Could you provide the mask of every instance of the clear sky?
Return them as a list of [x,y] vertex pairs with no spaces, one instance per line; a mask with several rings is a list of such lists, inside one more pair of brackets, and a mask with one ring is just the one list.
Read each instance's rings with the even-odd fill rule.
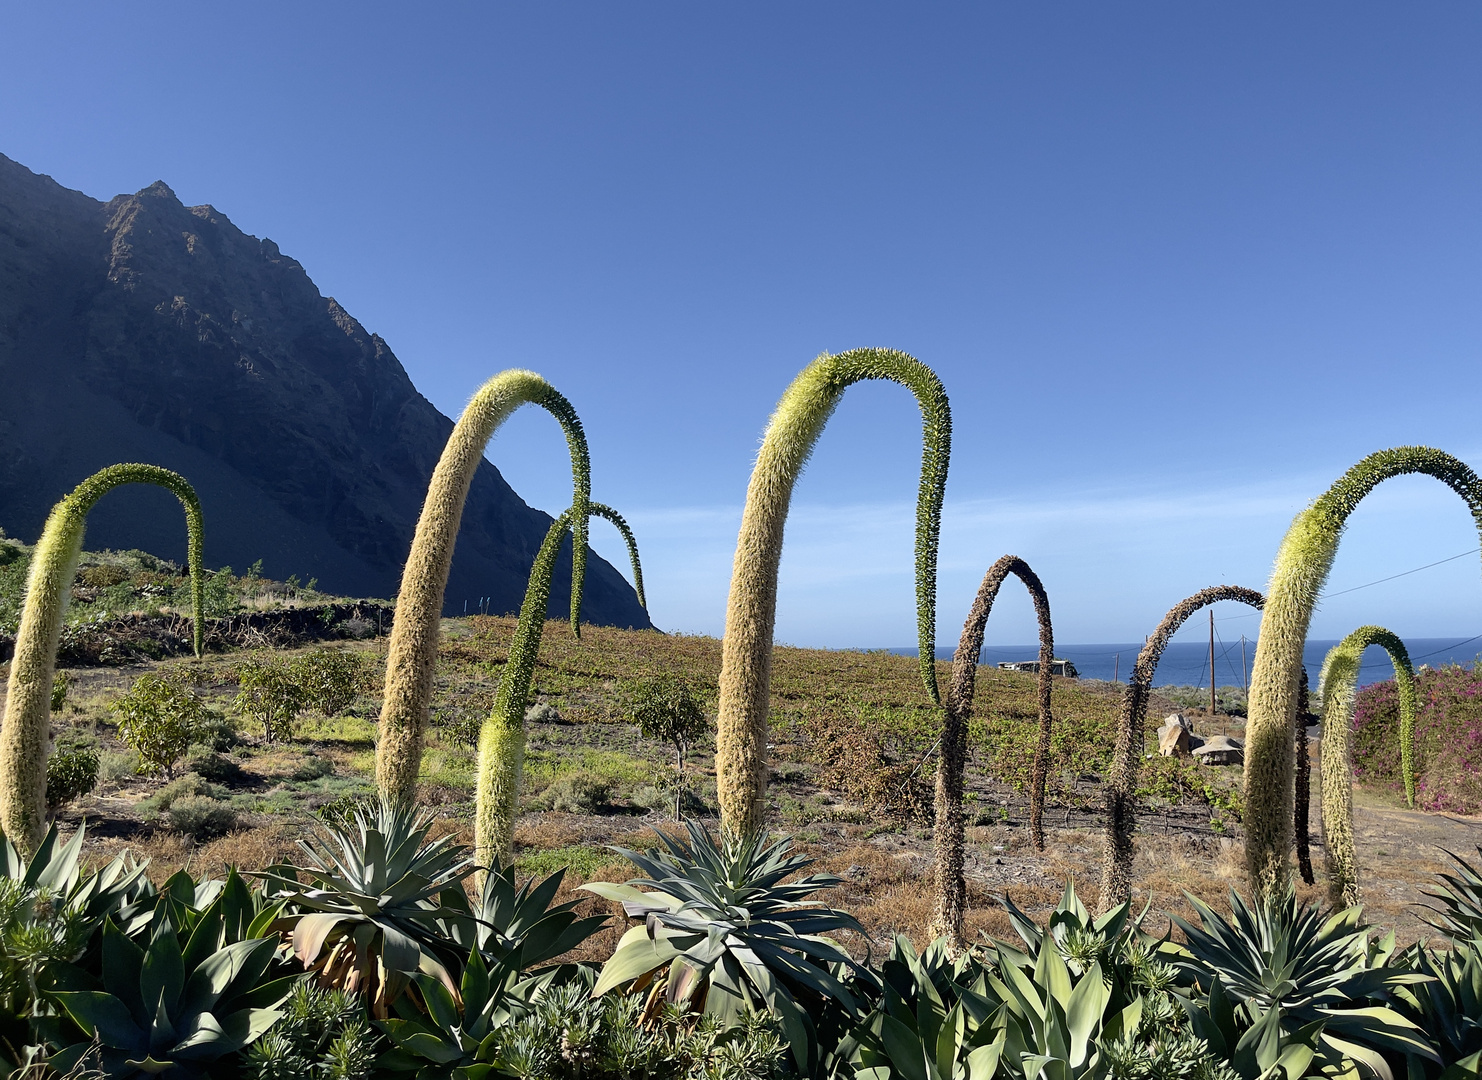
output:
[[[163,179],[188,203],[212,203],[246,231],[273,239],[397,353],[424,394],[451,415],[489,374],[514,365],[541,371],[576,404],[591,437],[595,495],[629,516],[642,546],[653,617],[662,628],[719,633],[740,506],[759,434],[786,382],[819,352],[876,344],[907,350],[937,370],[952,396],[956,433],[943,536],[939,640],[953,643],[983,569],[1006,551],[1023,555],[1047,582],[1060,641],[1139,641],[1176,599],[1213,582],[1262,586],[1289,518],[1366,451],[1422,441],[1482,466],[1477,418],[1482,250],[1482,6],[1461,4],[524,4],[41,4],[0,2],[0,152],[100,199]],[[849,391],[798,488],[783,568],[778,640],[832,646],[912,644],[911,527],[920,422],[905,390],[867,384]],[[1358,511],[1330,582],[1333,592],[1468,550],[1478,543],[1463,505],[1431,480],[1393,480]],[[1323,638],[1375,621],[1411,637],[1482,632],[1475,556],[1328,601],[1312,628]],[[568,499],[564,444],[547,416],[518,414],[489,453],[527,502],[558,512]],[[990,643],[1033,639],[1030,605],[1007,591],[987,633]],[[622,547],[599,521],[595,544],[621,568]]]

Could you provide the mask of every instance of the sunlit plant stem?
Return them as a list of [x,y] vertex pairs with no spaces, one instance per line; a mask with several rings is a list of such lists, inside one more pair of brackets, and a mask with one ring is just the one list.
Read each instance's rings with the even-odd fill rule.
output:
[[939,704],[934,655],[936,561],[941,509],[950,455],[951,410],[941,382],[929,368],[901,351],[862,348],[837,355],[822,354],[793,380],[769,422],[750,481],[733,564],[720,673],[716,767],[722,826],[740,835],[756,831],[763,825],[771,662],[779,565],[792,490],[818,438],[845,390],[856,382],[881,378],[906,386],[917,398],[923,420],[923,453],[918,495],[915,548],[919,663],[921,676],[933,703]]
[[188,541],[188,566],[191,579],[194,653],[199,658],[203,640],[203,523],[200,502],[192,486],[181,475],[154,465],[128,463],[111,466],[86,479],[53,507],[32,555],[26,591],[10,672],[4,721],[0,733],[0,829],[28,855],[35,851],[46,832],[46,767],[50,738],[49,718],[57,648],[84,537],[87,516],[101,497],[118,486],[135,483],[154,484],[176,495],[185,510]]
[[1413,670],[1406,646],[1395,634],[1381,627],[1369,625],[1354,630],[1326,655],[1319,681],[1322,721],[1321,756],[1322,824],[1329,900],[1348,908],[1358,904],[1357,870],[1353,830],[1352,765],[1351,746],[1355,696],[1362,656],[1369,645],[1381,645],[1388,653],[1393,664],[1398,692],[1403,759],[1408,774],[1414,751],[1404,752],[1405,731],[1413,733],[1416,709],[1416,693]]
[[1294,519],[1279,550],[1267,592],[1267,602],[1252,671],[1245,753],[1246,857],[1250,888],[1262,900],[1283,896],[1290,883],[1294,793],[1293,729],[1304,647],[1314,606],[1326,581],[1349,514],[1374,487],[1393,476],[1422,473],[1442,481],[1465,500],[1482,537],[1482,482],[1462,461],[1440,451],[1424,447],[1400,447],[1371,454],[1347,471],[1334,485]]
[[[511,856],[526,741],[525,715],[546,619],[554,571],[564,535],[572,529],[578,513],[571,507],[552,523],[536,556],[491,715],[485,722],[480,733],[476,786],[475,843],[477,860],[481,866],[492,866],[496,858],[507,864]],[[636,542],[620,515],[604,504],[589,500],[588,512],[610,521],[620,529],[628,544],[636,581],[641,582],[641,567]]]
[[490,439],[502,423],[522,404],[537,404],[551,413],[563,427],[572,459],[574,543],[570,615],[573,632],[579,635],[579,618],[586,557],[590,467],[587,446],[581,423],[570,403],[537,373],[510,369],[491,378],[475,393],[451,434],[431,479],[402,579],[388,650],[384,697],[377,748],[377,785],[382,798],[391,803],[409,803],[414,798],[431,698],[444,596],[467,494]]
[[936,826],[936,858],[935,879],[937,903],[933,933],[947,936],[952,951],[959,952],[965,947],[964,930],[966,895],[964,872],[964,775],[968,726],[972,716],[976,671],[980,658],[987,621],[1000,588],[1010,574],[1018,576],[1029,591],[1035,607],[1039,637],[1038,690],[1039,725],[1031,793],[1031,828],[1035,845],[1043,850],[1043,804],[1051,731],[1052,666],[1054,651],[1052,622],[1046,590],[1034,571],[1019,556],[1005,555],[989,568],[966,620],[955,656],[948,690],[938,761],[935,798]]
[[1129,682],[1124,689],[1113,762],[1106,788],[1107,810],[1105,832],[1100,907],[1103,913],[1129,900],[1134,852],[1133,837],[1136,826],[1136,793],[1144,748],[1147,705],[1157,665],[1170,638],[1194,613],[1214,603],[1227,600],[1239,601],[1260,609],[1265,601],[1259,592],[1238,586],[1216,586],[1199,591],[1171,608],[1138,654]]

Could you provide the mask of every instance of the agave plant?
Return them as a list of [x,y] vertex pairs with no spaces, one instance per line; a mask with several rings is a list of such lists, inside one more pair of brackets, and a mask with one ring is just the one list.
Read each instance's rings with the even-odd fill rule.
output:
[[190,484],[178,474],[153,465],[120,464],[103,469],[81,483],[53,507],[33,553],[9,677],[4,723],[0,728],[0,830],[25,853],[35,852],[47,830],[46,778],[56,654],[89,513],[98,500],[118,486],[137,482],[162,486],[177,496],[186,512],[193,612],[195,654],[200,655],[203,640],[202,599],[203,524],[199,499]]
[[[1443,1059],[1454,1064],[1449,1072],[1482,1073],[1482,941],[1474,940],[1456,943],[1450,950],[1436,952],[1418,943],[1406,951],[1405,962],[1414,970],[1430,979],[1414,989],[1415,1006],[1411,1011],[1416,1021],[1435,1041]],[[1418,1061],[1421,1068],[1433,1063]],[[1428,1072],[1437,1072],[1432,1065]]]
[[1037,848],[1044,848],[1043,812],[1052,722],[1051,712],[1053,633],[1048,600],[1044,587],[1032,569],[1019,556],[1005,555],[989,568],[966,620],[954,660],[944,716],[936,784],[936,929],[947,935],[954,949],[961,949],[966,902],[963,857],[965,826],[963,808],[964,769],[968,725],[971,719],[976,675],[987,621],[1000,587],[1010,574],[1018,575],[1032,596],[1039,625],[1040,654],[1038,672],[1039,733],[1031,782],[1031,838]]
[[816,873],[787,881],[813,864],[810,858],[790,853],[791,841],[756,833],[742,837],[727,835],[719,842],[698,823],[687,823],[688,843],[659,833],[664,850],[642,853],[614,847],[649,876],[626,884],[590,883],[581,888],[622,904],[629,917],[643,920],[626,933],[602,970],[593,993],[598,996],[625,984],[638,991],[656,983],[667,1000],[676,1006],[733,1021],[755,1011],[770,1012],[779,1020],[800,1069],[807,1075],[817,1051],[815,1015],[833,1004],[855,1014],[859,1003],[844,981],[860,968],[829,935],[842,930],[865,931],[852,916],[809,899],[820,890],[838,885],[840,878]]
[[1348,635],[1326,655],[1318,684],[1323,719],[1321,760],[1322,820],[1329,898],[1335,903],[1351,906],[1358,903],[1357,864],[1354,844],[1351,745],[1354,701],[1362,655],[1369,645],[1381,645],[1388,653],[1394,666],[1400,708],[1401,754],[1408,795],[1413,806],[1414,737],[1416,697],[1413,669],[1404,643],[1390,631],[1378,626],[1363,626]]
[[[1454,873],[1444,873],[1439,875],[1444,883],[1437,892],[1427,891],[1426,895],[1441,902],[1441,908],[1430,908],[1431,912],[1441,919],[1430,924],[1458,943],[1474,940],[1482,941],[1482,872],[1459,856],[1447,851],[1448,857],[1452,860]],[[1482,847],[1478,847],[1478,854],[1482,856]]]
[[763,828],[771,660],[779,566],[792,489],[828,419],[848,386],[868,379],[886,379],[908,387],[917,398],[923,418],[923,452],[916,521],[916,574],[919,665],[922,679],[934,705],[940,702],[934,660],[936,568],[941,509],[950,456],[951,410],[939,378],[916,359],[894,350],[860,349],[837,355],[823,354],[800,373],[786,391],[770,421],[751,477],[736,550],[728,602],[719,686],[716,768],[722,827],[741,836]]
[[996,1073],[1007,1042],[1007,1029],[991,1022],[1001,1003],[989,993],[986,970],[964,954],[952,961],[947,938],[937,938],[918,956],[908,938],[897,937],[881,972],[883,988],[880,1004],[858,1026],[849,1049],[856,1080],[888,1080],[895,1076],[939,1080],[990,1080]]
[[402,579],[387,657],[384,698],[377,749],[377,785],[382,798],[392,802],[410,802],[417,782],[426,721],[430,707],[444,597],[463,509],[472,480],[493,434],[516,409],[527,403],[544,407],[563,426],[571,456],[573,476],[572,526],[574,534],[570,619],[577,635],[586,559],[591,467],[584,432],[572,404],[536,373],[511,369],[491,378],[474,395],[451,434],[431,479]]
[[274,938],[247,939],[219,948],[209,933],[194,932],[183,947],[176,928],[167,917],[157,919],[147,949],[128,939],[110,919],[104,922],[102,949],[102,990],[64,990],[54,996],[87,1038],[55,1054],[49,1064],[61,1075],[85,1061],[97,1047],[100,1069],[111,1078],[146,1076],[186,1077],[200,1074],[214,1061],[239,1050],[264,1034],[281,1015],[274,1007],[289,993],[291,978],[262,982],[277,948]]
[[1393,1080],[1383,1050],[1440,1062],[1425,1033],[1390,1004],[1403,989],[1426,981],[1426,976],[1393,964],[1394,934],[1373,943],[1371,929],[1361,922],[1362,909],[1349,907],[1327,916],[1316,904],[1301,904],[1290,890],[1284,898],[1248,905],[1237,893],[1231,892],[1231,919],[1225,919],[1195,897],[1185,894],[1202,923],[1197,927],[1174,915],[1174,921],[1185,934],[1187,954],[1177,963],[1206,989],[1207,1012],[1217,1020],[1227,1012],[1237,1031],[1264,1023],[1293,1037],[1306,1030],[1318,1037],[1314,1052],[1323,1067],[1345,1072],[1355,1067],[1382,1080]]
[[374,1017],[383,1018],[417,972],[430,975],[456,993],[455,975],[464,957],[448,932],[449,924],[468,920],[468,907],[441,903],[444,890],[454,891],[474,868],[465,850],[446,837],[429,842],[430,817],[402,804],[383,803],[357,809],[329,829],[329,837],[299,843],[310,859],[309,865],[276,864],[261,873],[268,895],[290,910],[274,926],[290,934],[293,951],[305,968],[314,971],[321,984],[364,993]]
[[1267,601],[1250,680],[1245,767],[1245,819],[1247,871],[1254,894],[1280,902],[1290,882],[1294,798],[1292,738],[1303,651],[1313,609],[1327,579],[1347,518],[1360,501],[1381,482],[1394,476],[1421,473],[1442,481],[1465,501],[1482,536],[1482,480],[1461,461],[1445,453],[1425,447],[1402,447],[1373,453],[1348,470],[1334,485],[1294,519],[1278,552],[1266,596]]
[[1167,613],[1139,653],[1123,695],[1112,766],[1106,788],[1107,812],[1100,900],[1101,910],[1107,911],[1130,900],[1136,817],[1138,776],[1144,748],[1147,704],[1158,662],[1171,636],[1197,611],[1219,601],[1235,600],[1261,610],[1265,602],[1260,592],[1237,586],[1215,586],[1198,592],[1180,602]]
[[[577,912],[579,900],[551,906],[565,876],[564,868],[538,882],[533,876],[517,888],[514,865],[497,863],[486,871],[468,920],[456,920],[451,927],[452,938],[461,945],[475,948],[496,963],[516,955],[519,968],[533,968],[565,953],[581,944],[607,923],[607,916],[581,917]],[[456,907],[457,895],[446,898]]]

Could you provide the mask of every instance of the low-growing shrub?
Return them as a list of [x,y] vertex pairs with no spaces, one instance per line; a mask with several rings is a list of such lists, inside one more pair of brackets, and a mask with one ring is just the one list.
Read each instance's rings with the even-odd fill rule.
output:
[[[1416,797],[1420,809],[1467,814],[1482,812],[1482,673],[1474,666],[1448,665],[1437,668],[1423,667],[1416,672],[1417,708],[1415,739]],[[1363,687],[1356,695],[1352,755],[1355,778],[1363,783],[1404,791],[1400,754],[1398,695],[1393,679]]]
[[192,795],[174,800],[168,808],[167,815],[170,826],[176,831],[204,839],[220,836],[230,831],[237,823],[236,811],[229,805],[209,797]]
[[598,813],[607,803],[611,795],[611,786],[608,780],[597,774],[583,768],[558,777],[542,795],[542,803],[550,810],[561,812],[584,814]]
[[206,780],[221,783],[230,783],[240,780],[244,775],[243,770],[236,763],[205,746],[199,744],[191,748],[186,757],[185,765],[188,770]]
[[141,771],[162,772],[168,778],[173,777],[175,766],[195,738],[197,730],[206,716],[205,707],[195,692],[195,679],[190,672],[176,670],[141,675],[130,690],[112,704],[111,709],[118,718],[118,737],[139,755]]
[[547,723],[560,723],[563,719],[557,709],[547,703],[536,703],[528,707],[525,714],[525,720],[526,724]]
[[99,764],[99,778],[101,782],[118,782],[133,778],[140,772],[141,763],[138,754],[131,750],[121,752],[104,750],[100,753]]
[[51,696],[51,712],[56,713],[61,712],[65,706],[72,679],[71,675],[64,671],[57,671],[54,675]]
[[269,1034],[248,1047],[243,1073],[248,1080],[306,1080],[312,1076],[324,1080],[362,1080],[370,1074],[378,1039],[367,1023],[363,1004],[355,995],[339,990],[321,989],[306,979],[299,981],[280,1008],[284,1015]]
[[237,745],[240,740],[235,728],[227,718],[208,711],[207,717],[196,728],[193,740],[194,745],[204,747],[217,753],[227,752]]
[[53,753],[47,761],[46,800],[48,811],[52,813],[79,797],[92,791],[97,785],[99,774],[99,755],[96,749],[89,747],[78,747]]
[[187,798],[202,797],[217,801],[225,799],[228,794],[225,788],[212,783],[197,775],[188,773],[166,785],[153,795],[143,800],[138,804],[140,809],[146,812],[167,812],[176,802]]
[[292,781],[307,782],[333,775],[334,771],[334,763],[328,759],[316,756],[309,756],[291,776]]

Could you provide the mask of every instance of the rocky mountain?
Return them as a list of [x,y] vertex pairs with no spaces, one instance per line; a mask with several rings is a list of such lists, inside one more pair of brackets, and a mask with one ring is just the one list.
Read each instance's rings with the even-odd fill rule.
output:
[[[317,577],[323,589],[354,596],[394,596],[430,475],[453,424],[418,392],[389,346],[316,288],[301,265],[268,240],[246,235],[211,205],[185,207],[163,182],[104,204],[0,156],[0,527],[25,540],[35,539],[52,504],[92,471],[118,461],[150,462],[178,470],[197,486],[207,519],[207,563],[243,568],[262,558],[267,575]],[[482,463],[469,495],[447,593],[449,613],[489,596],[492,614],[518,611],[530,565],[552,518],[524,504],[491,463]],[[88,547],[139,548],[183,560],[184,520],[171,495],[130,486],[107,495],[90,517]],[[596,623],[636,627],[651,625],[631,586],[615,568],[594,554],[589,564],[583,617]],[[559,616],[569,606],[569,540],[549,610]]]

